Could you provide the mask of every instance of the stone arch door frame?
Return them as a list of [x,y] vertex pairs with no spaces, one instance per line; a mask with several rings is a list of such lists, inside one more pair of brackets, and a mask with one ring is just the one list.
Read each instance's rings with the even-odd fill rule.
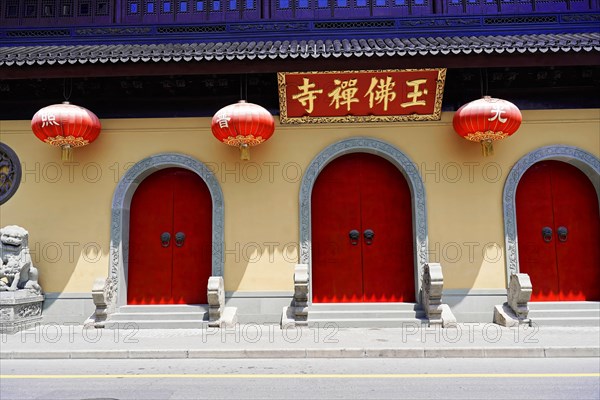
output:
[[527,170],[535,163],[546,160],[554,160],[566,162],[576,167],[591,179],[600,203],[600,159],[588,152],[573,146],[559,145],[550,145],[533,150],[517,161],[508,174],[503,191],[503,204],[506,258],[506,281],[508,286],[511,274],[520,273],[518,254],[518,241],[516,217],[516,192],[519,181]]
[[175,153],[162,153],[145,158],[138,162],[127,171],[118,183],[113,196],[111,220],[110,247],[110,267],[106,290],[108,301],[113,307],[119,307],[127,304],[127,287],[130,211],[131,201],[138,186],[144,179],[153,173],[165,168],[178,167],[187,169],[197,174],[207,184],[212,200],[212,276],[223,276],[224,222],[224,208],[223,195],[220,185],[211,170],[203,163],[187,155]]
[[307,264],[309,269],[309,290],[308,303],[312,305],[312,284],[311,205],[312,191],[317,178],[324,167],[337,158],[343,155],[360,152],[368,153],[380,156],[395,165],[407,181],[411,194],[414,250],[415,297],[420,304],[421,279],[424,266],[428,261],[428,235],[425,190],[424,185],[417,167],[404,153],[389,143],[377,139],[365,137],[354,137],[356,138],[345,139],[326,147],[309,164],[302,178],[299,196],[299,216],[300,234],[299,259],[301,264]]

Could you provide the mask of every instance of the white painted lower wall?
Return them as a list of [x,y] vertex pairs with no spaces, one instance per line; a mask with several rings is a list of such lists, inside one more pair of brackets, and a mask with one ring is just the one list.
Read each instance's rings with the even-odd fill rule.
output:
[[283,307],[290,306],[292,301],[293,293],[282,291],[280,292],[226,292],[226,306],[231,307],[237,307],[238,322],[243,323],[267,324],[274,323],[279,324],[281,319],[282,311]]
[[493,322],[493,310],[495,305],[500,305],[507,301],[507,294],[506,289],[447,289],[443,291],[442,302],[449,305],[458,322],[483,322],[481,323]]
[[91,293],[64,293],[45,293],[45,299],[43,304],[42,319],[42,324],[78,325],[83,323],[86,319],[92,315],[95,309]]

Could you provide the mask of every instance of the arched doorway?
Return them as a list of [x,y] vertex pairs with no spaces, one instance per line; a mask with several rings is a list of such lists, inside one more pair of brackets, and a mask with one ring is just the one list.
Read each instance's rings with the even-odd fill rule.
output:
[[598,235],[600,231],[600,217],[597,192],[590,180],[579,168],[565,162],[553,160],[544,160],[531,165],[522,176],[517,186],[515,199],[520,271],[529,274],[533,285],[532,301],[600,301],[600,246],[598,246]]
[[311,203],[312,249],[312,303],[329,302],[415,302],[413,231],[411,193],[407,181],[397,167],[382,157],[373,154],[358,152],[339,156],[322,169],[313,186]]
[[[105,290],[110,312],[122,306],[127,305],[128,293],[130,234],[130,212],[132,199],[137,190],[144,180],[155,172],[170,168],[181,168],[192,172],[198,176],[207,186],[211,196],[212,224],[212,249],[211,254],[212,276],[223,276],[224,252],[224,204],[222,191],[219,184],[211,170],[203,163],[187,155],[175,153],[163,153],[150,156],[138,162],[128,169],[117,185],[113,196],[111,220],[110,255],[110,268]],[[206,283],[202,292],[206,291]]]
[[131,305],[138,304],[206,304],[206,285],[212,270],[212,199],[206,183],[195,172],[182,168],[166,168],[153,173],[143,180],[133,195],[130,212],[129,250],[127,303]]
[[336,142],[328,146],[318,153],[307,167],[302,179],[299,195],[299,220],[300,232],[299,263],[308,265],[309,271],[309,304],[313,303],[313,287],[314,275],[312,225],[312,194],[315,183],[324,168],[339,157],[347,154],[360,153],[367,153],[379,156],[393,165],[402,175],[408,184],[410,192],[413,230],[411,239],[414,249],[413,257],[414,291],[414,298],[419,302],[420,300],[418,294],[421,290],[421,279],[423,272],[423,267],[428,261],[428,244],[427,211],[424,185],[418,170],[414,162],[395,146],[377,139],[366,137],[353,137]]

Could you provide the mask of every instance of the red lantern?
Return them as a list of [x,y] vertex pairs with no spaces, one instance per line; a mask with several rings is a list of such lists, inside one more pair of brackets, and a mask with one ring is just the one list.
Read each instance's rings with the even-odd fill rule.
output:
[[85,108],[74,105],[64,102],[65,103],[51,105],[40,109],[32,118],[31,125],[33,133],[41,140],[51,145],[61,147],[62,149],[62,160],[67,161],[72,161],[72,148],[84,146],[94,141],[99,135],[101,129],[101,125],[97,116],[93,113]]
[[211,127],[213,135],[222,142],[228,145],[241,148],[241,160],[249,160],[249,147],[257,145],[269,139],[272,135],[274,131],[274,118],[266,109],[258,105],[246,102],[242,100],[237,103],[229,105],[221,109],[213,116]]
[[508,101],[485,96],[481,99],[476,100],[464,105],[458,109],[453,118],[453,126],[455,131],[461,136],[468,140],[482,143],[483,154],[487,156],[493,154],[493,149],[492,142],[506,138],[516,132],[520,125],[522,120],[522,116],[519,109],[512,103]]

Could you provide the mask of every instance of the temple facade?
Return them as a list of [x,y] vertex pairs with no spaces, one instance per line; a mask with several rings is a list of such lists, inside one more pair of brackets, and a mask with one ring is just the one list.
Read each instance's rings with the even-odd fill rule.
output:
[[[539,321],[551,320],[546,311],[569,309],[597,310],[600,299],[599,199],[600,195],[600,33],[600,3],[596,0],[537,1],[495,0],[5,0],[0,5],[0,45],[1,225],[21,225],[30,232],[29,249],[45,293],[44,318],[45,323],[83,323],[99,308],[91,293],[102,293],[104,325],[195,327],[210,322],[209,311],[228,322],[320,324],[337,323],[341,326],[400,326],[404,323],[432,320],[423,297],[429,295],[434,267],[443,306],[460,322],[492,322],[494,306],[505,302],[510,276],[526,272],[532,283],[531,309],[538,307]],[[32,134],[31,119],[39,109],[66,101],[96,113],[102,126],[98,140],[73,150],[73,160],[61,161],[60,151]],[[461,106],[485,96],[509,101],[519,108],[523,121],[515,133],[493,143],[494,155],[483,156],[481,146],[456,134],[452,119]],[[250,149],[250,160],[241,160],[239,150],[216,139],[211,130],[218,111],[241,100],[264,107],[275,119],[274,136]],[[489,118],[503,119],[504,109],[498,108]]]

